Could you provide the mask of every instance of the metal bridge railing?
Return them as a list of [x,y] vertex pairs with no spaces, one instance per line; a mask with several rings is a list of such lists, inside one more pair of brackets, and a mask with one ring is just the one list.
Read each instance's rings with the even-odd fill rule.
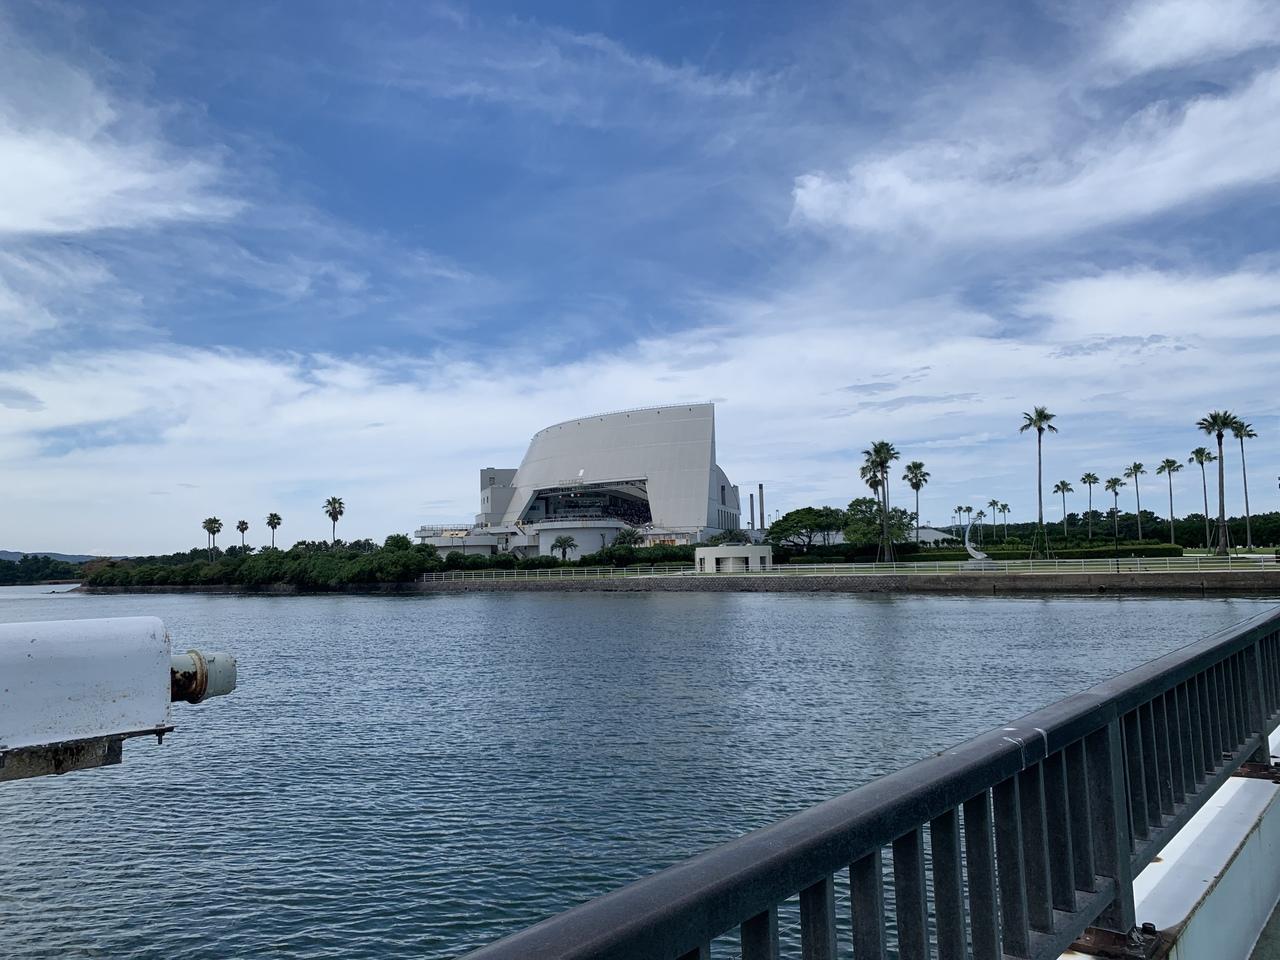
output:
[[1091,925],[1126,935],[1135,925],[1133,879],[1231,774],[1250,758],[1268,759],[1267,736],[1280,722],[1280,608],[1257,617],[804,812],[744,836],[467,955],[472,960],[706,960],[717,937],[733,938],[743,960],[776,960],[781,951],[778,908],[798,896],[800,952],[806,960],[833,960],[837,954],[836,876],[847,871],[854,955],[860,960],[884,960],[892,946],[903,960],[936,956],[943,960],[1056,957]]

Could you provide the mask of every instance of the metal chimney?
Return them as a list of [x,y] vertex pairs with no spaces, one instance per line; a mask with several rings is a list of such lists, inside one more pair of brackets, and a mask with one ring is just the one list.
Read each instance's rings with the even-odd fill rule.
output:
[[749,493],[749,529],[755,529],[755,493]]
[[768,527],[765,521],[766,516],[763,483],[758,484],[760,525],[760,529],[764,530]]

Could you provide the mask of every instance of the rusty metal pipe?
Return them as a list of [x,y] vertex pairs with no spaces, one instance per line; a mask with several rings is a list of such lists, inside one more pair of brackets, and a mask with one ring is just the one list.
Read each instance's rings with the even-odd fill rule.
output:
[[171,702],[199,703],[210,697],[227,695],[235,689],[237,681],[236,661],[234,657],[222,652],[211,652],[205,655],[195,649],[183,654],[171,655]]

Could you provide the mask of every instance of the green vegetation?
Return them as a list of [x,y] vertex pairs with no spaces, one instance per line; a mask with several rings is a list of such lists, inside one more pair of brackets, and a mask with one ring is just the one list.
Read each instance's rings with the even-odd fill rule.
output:
[[1088,506],[1087,510],[1088,522],[1087,538],[1092,541],[1092,525],[1094,512],[1092,506],[1092,491],[1093,487],[1101,482],[1096,474],[1092,472],[1086,472],[1081,476],[1081,481],[1088,489]]
[[[1037,523],[1037,533],[1044,535],[1047,543],[1047,536],[1044,532],[1042,451],[1043,436],[1045,432],[1057,433],[1058,429],[1051,424],[1056,415],[1050,413],[1045,406],[1035,406],[1031,413],[1022,413],[1024,421],[1018,432],[1025,432],[1030,429],[1035,429],[1037,438],[1037,500],[1038,504]],[[1033,537],[1031,550],[1034,556],[1038,540]]]
[[335,496],[330,496],[325,502],[323,506],[324,513],[331,521],[332,526],[331,531],[331,542],[336,544],[336,523],[345,514],[345,505],[342,499]]
[[223,530],[223,523],[218,517],[208,517],[202,523],[202,527],[205,531],[207,535],[207,549],[210,559],[212,559],[216,546],[216,536]]
[[75,580],[82,576],[82,564],[33,555],[25,555],[16,561],[8,561],[0,560],[0,585],[29,584],[52,580]]
[[1253,545],[1250,515],[1244,440],[1258,437],[1250,424],[1237,417],[1232,425],[1232,433],[1240,442],[1242,478],[1243,482],[1246,530],[1246,547],[1251,549]]
[[282,524],[282,518],[278,513],[272,512],[266,516],[265,523],[271,532],[271,540],[270,547],[275,548],[275,532]]
[[861,477],[877,496],[879,513],[881,524],[879,557],[886,561],[892,561],[893,557],[894,543],[897,538],[891,528],[889,496],[889,470],[892,463],[900,458],[900,454],[892,443],[881,440],[872,444],[870,448],[863,451],[864,463],[860,470]]
[[513,554],[466,555],[454,550],[442,558],[432,545],[413,544],[406,534],[392,534],[381,547],[369,540],[350,542],[301,541],[287,550],[231,547],[208,560],[208,550],[196,548],[184,553],[113,561],[91,561],[82,568],[68,564],[70,578],[82,574],[89,586],[150,586],[237,585],[256,588],[283,583],[307,591],[340,590],[353,585],[412,582],[425,572],[498,569],[535,569],[566,566],[624,566],[670,563],[691,564],[694,547],[664,545],[645,548],[613,546],[570,563],[549,555],[518,559]]
[[198,584],[259,586],[282,583],[309,590],[339,589],[352,584],[408,582],[427,570],[445,568],[433,546],[414,546],[406,535],[391,535],[381,548],[371,541],[357,541],[352,543],[300,542],[286,551],[268,547],[256,552],[252,547],[229,547],[225,552],[214,548],[212,552],[196,549],[183,553],[115,561],[92,561],[84,565],[85,582],[92,586],[181,586]]
[[1224,452],[1223,443],[1225,433],[1233,429],[1240,422],[1239,418],[1227,411],[1213,411],[1198,421],[1196,425],[1203,432],[1216,438],[1217,446],[1219,510],[1215,551],[1216,555],[1227,555],[1228,543],[1225,503]]
[[1166,457],[1156,469],[1157,475],[1163,474],[1167,476],[1169,492],[1169,512],[1170,544],[1175,543],[1174,532],[1173,476],[1184,468],[1178,460]]
[[[922,461],[912,461],[907,464],[902,478],[915,493],[915,526],[916,542],[919,543],[919,497],[920,491],[929,481],[930,475]],[[997,506],[993,500],[992,507]]]
[[575,539],[569,535],[560,535],[555,538],[551,545],[551,550],[561,552],[561,561],[567,561],[567,555],[570,550],[576,550],[578,546]]
[[643,536],[638,529],[627,527],[619,531],[613,540],[613,545],[621,547],[639,547],[643,542]]
[[1136,500],[1136,504],[1138,521],[1138,539],[1142,540],[1141,527],[1141,505],[1139,483],[1139,476],[1146,474],[1145,465],[1140,462],[1135,462],[1124,469],[1124,476],[1133,481]]

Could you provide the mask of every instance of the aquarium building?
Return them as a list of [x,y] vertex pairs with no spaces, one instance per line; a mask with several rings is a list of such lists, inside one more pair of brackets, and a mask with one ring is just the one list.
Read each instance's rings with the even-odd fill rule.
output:
[[607,547],[622,528],[636,528],[646,544],[690,544],[741,526],[739,494],[717,462],[713,403],[659,406],[577,418],[548,426],[534,435],[519,467],[480,469],[480,510],[472,524],[425,526],[414,532],[420,542],[433,544],[443,552],[484,553],[511,552],[521,556],[551,553],[555,538],[568,535],[577,543],[569,558]]

